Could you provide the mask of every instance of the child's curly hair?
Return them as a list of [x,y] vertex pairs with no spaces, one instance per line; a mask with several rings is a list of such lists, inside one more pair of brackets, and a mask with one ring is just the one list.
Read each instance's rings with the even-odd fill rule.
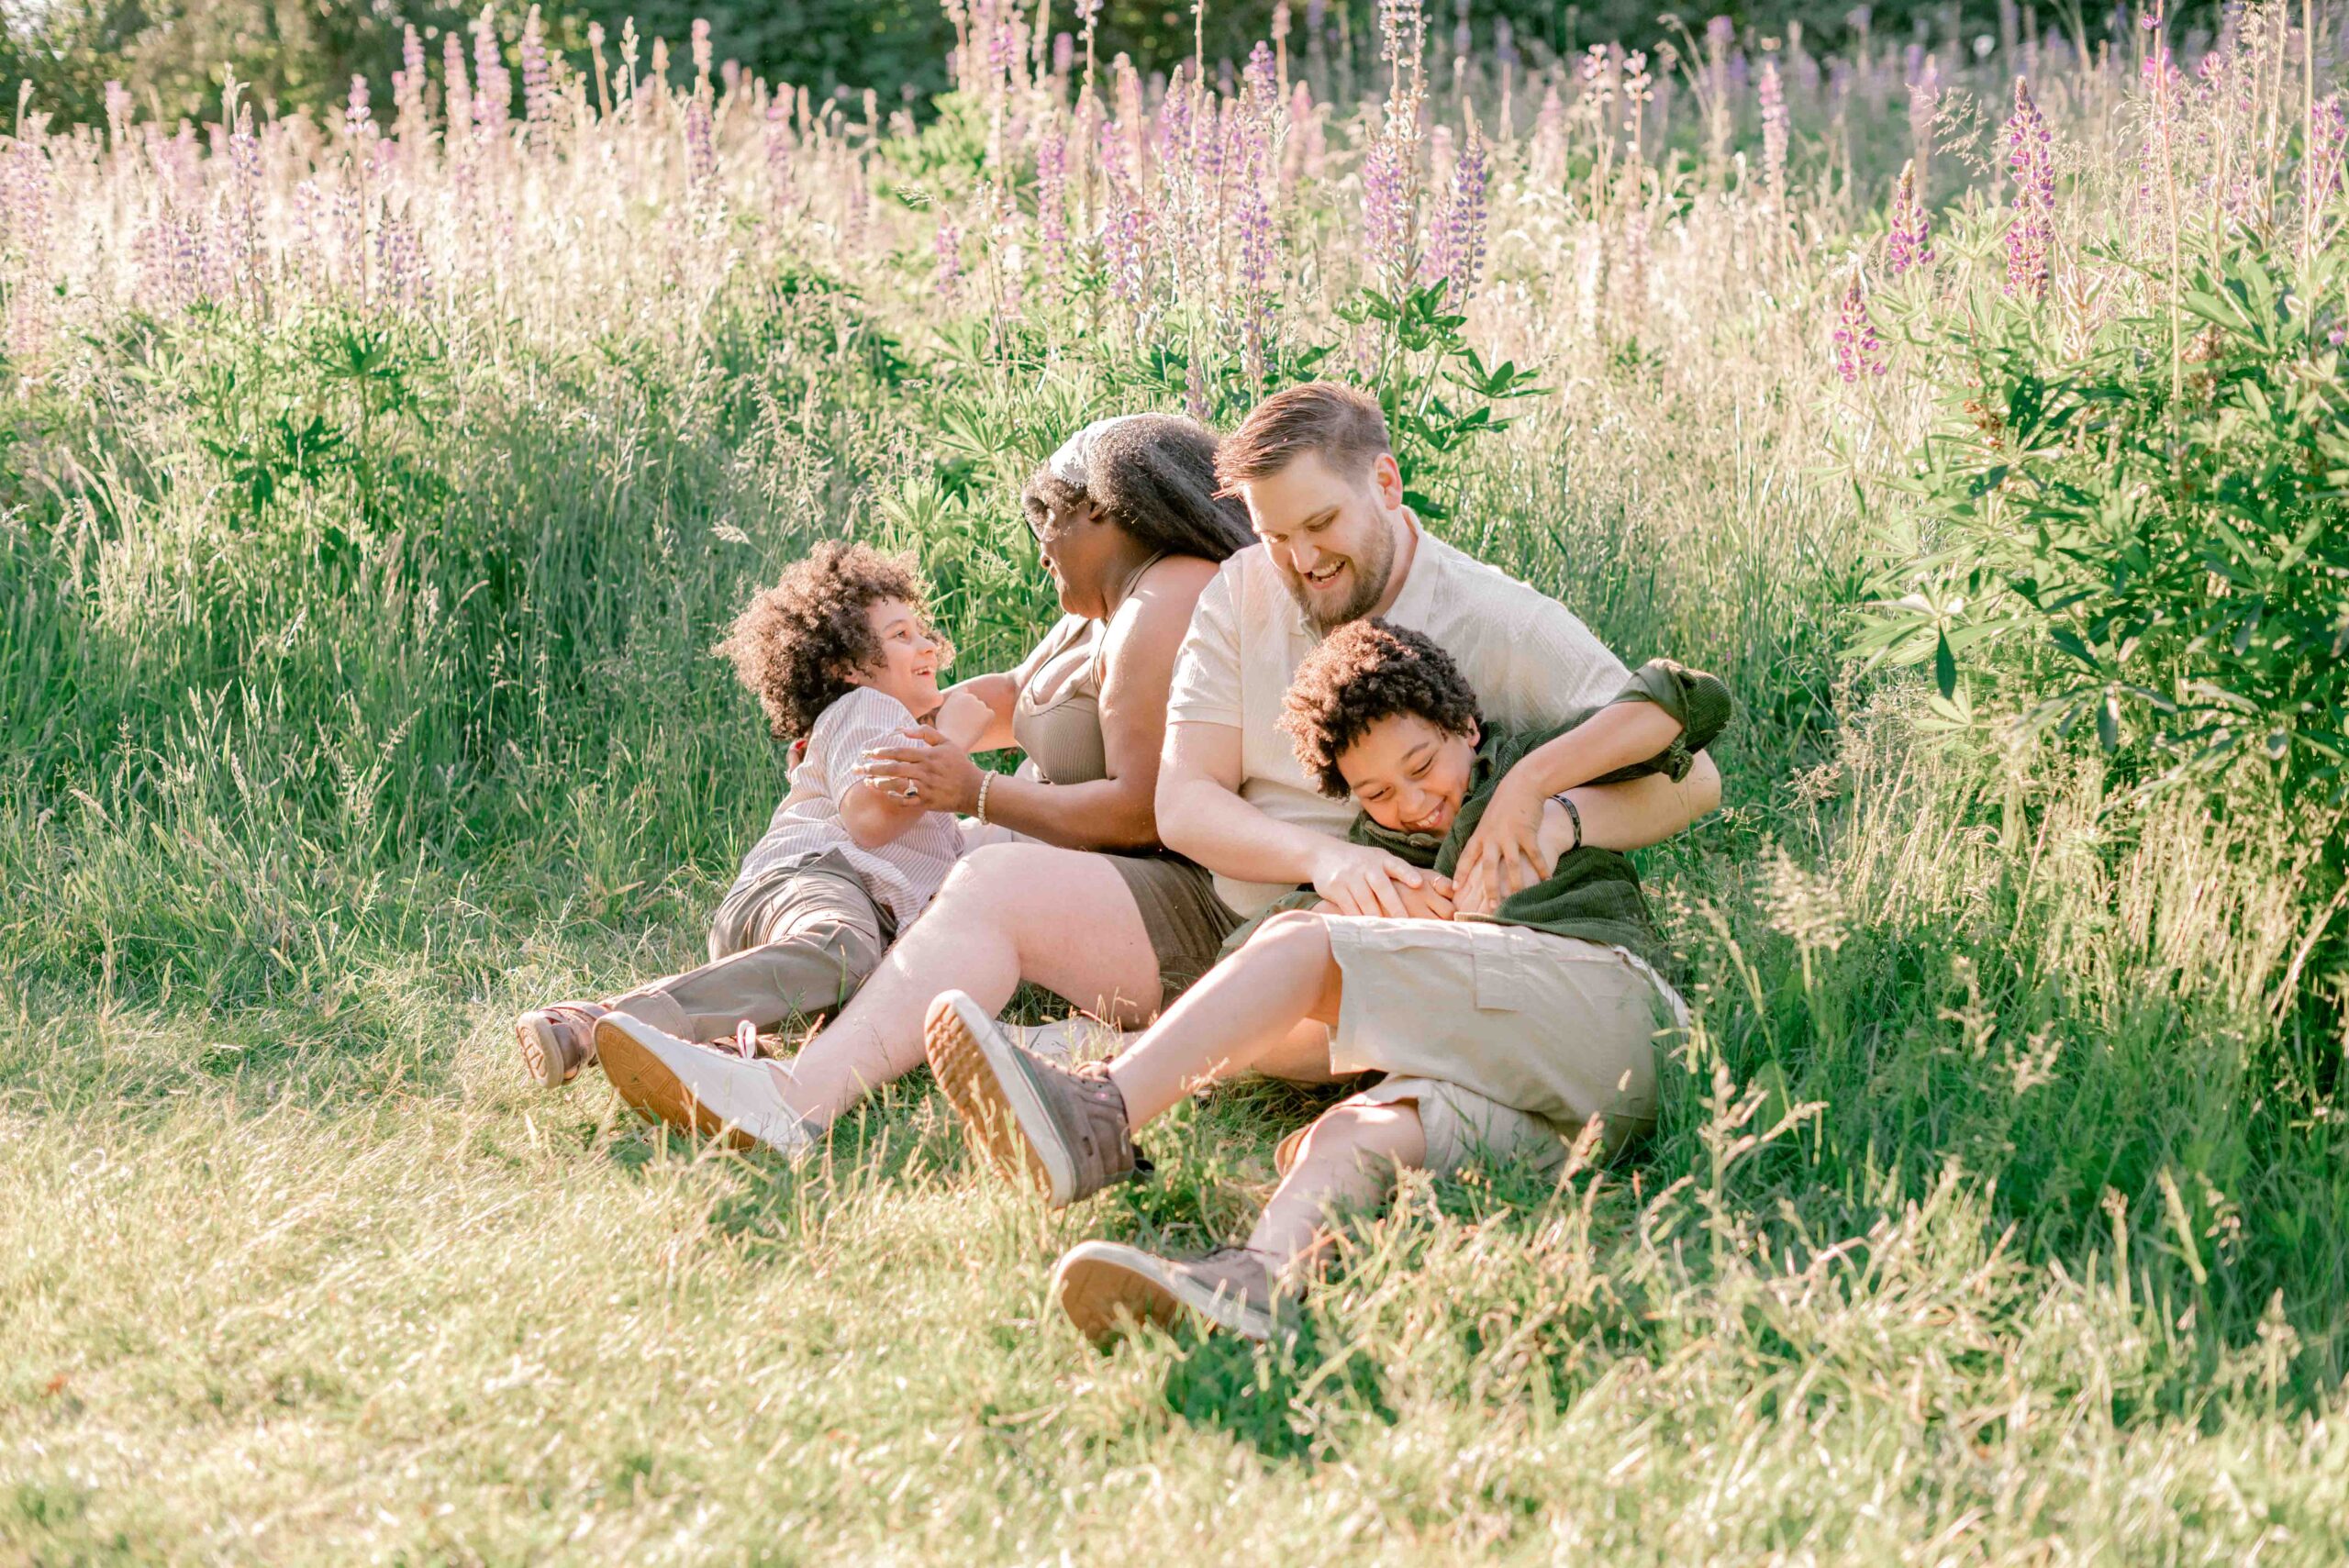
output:
[[[906,602],[927,622],[924,585],[911,555],[886,556],[863,544],[823,539],[802,560],[792,564],[774,586],[759,592],[735,619],[729,635],[713,651],[730,659],[740,681],[758,699],[778,742],[807,735],[824,708],[852,689],[848,675],[877,668],[885,655],[866,614],[873,603],[894,598]],[[941,663],[951,660],[952,649],[941,647]]]
[[1286,695],[1279,728],[1291,738],[1296,756],[1319,790],[1331,798],[1343,799],[1351,793],[1337,761],[1378,720],[1398,714],[1414,714],[1453,734],[1474,735],[1481,722],[1476,695],[1448,654],[1421,633],[1376,618],[1348,623],[1332,633],[1300,665]]

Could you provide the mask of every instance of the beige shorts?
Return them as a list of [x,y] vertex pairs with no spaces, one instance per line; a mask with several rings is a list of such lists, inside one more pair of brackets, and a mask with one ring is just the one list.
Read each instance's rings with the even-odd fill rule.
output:
[[[1546,1169],[1561,1164],[1587,1121],[1603,1118],[1602,1148],[1610,1152],[1654,1123],[1658,1045],[1685,1025],[1685,1005],[1646,963],[1620,949],[1494,922],[1324,917],[1343,984],[1339,1022],[1332,1033],[1331,1067],[1340,1073],[1375,1070],[1388,1075],[1348,1104],[1415,1104],[1426,1136],[1428,1169],[1449,1174],[1486,1159],[1529,1158]],[[1294,1152],[1291,1140],[1279,1151],[1283,1170]]]

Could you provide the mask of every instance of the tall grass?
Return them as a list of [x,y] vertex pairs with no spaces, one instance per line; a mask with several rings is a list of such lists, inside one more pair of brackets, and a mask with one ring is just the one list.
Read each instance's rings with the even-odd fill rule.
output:
[[[2024,70],[2055,149],[2054,342],[2165,299],[2099,272],[2091,247],[2142,213],[2145,37],[2029,39],[1980,62],[1773,50],[1787,137],[1762,124],[1756,39],[1714,28],[1669,62],[1598,53],[1544,74],[1498,54],[1343,80],[1301,48],[1275,90],[1042,69],[981,9],[952,94],[921,124],[618,56],[458,122],[439,61],[378,118],[45,133],[31,116],[5,162],[9,403],[0,547],[0,1544],[28,1560],[1011,1559],[1131,1551],[1136,1539],[1324,1558],[2337,1559],[2344,1540],[2349,1188],[2336,1088],[2290,999],[2324,924],[2324,818],[2253,767],[2201,796],[2116,810],[2098,748],[1953,718],[1932,677],[1862,670],[1843,651],[1911,510],[1898,485],[1947,392],[1904,312],[1945,327],[2004,279],[2013,195],[1997,134]],[[1478,404],[1358,308],[1362,288],[1438,287],[1485,365],[1530,365],[1546,390],[1496,432],[1411,452],[1457,541],[1558,595],[1631,659],[1665,651],[1723,673],[1741,698],[1719,817],[1646,856],[1697,1011],[1652,1142],[1620,1167],[1408,1184],[1390,1215],[1356,1220],[1296,1350],[1159,1336],[1099,1357],[1053,1320],[1041,1279],[1060,1247],[1105,1231],[1180,1248],[1226,1235],[1266,1190],[1271,1143],[1315,1102],[1271,1084],[1225,1089],[1173,1118],[1155,1182],[1056,1218],[974,1173],[924,1080],[883,1095],[800,1174],[648,1132],[592,1080],[561,1097],[523,1092],[503,1026],[515,1007],[676,965],[782,784],[779,758],[708,648],[744,593],[818,536],[853,534],[920,549],[967,670],[1007,667],[1052,613],[1015,508],[1018,480],[1068,428],[1108,409],[1193,406],[1221,419],[1307,365]],[[2287,196],[2331,133],[2307,105],[2338,80],[2338,9],[2177,45],[2199,83],[2256,81],[2283,127],[2243,164]],[[1932,201],[1932,270],[1889,279],[1884,210],[1911,160]],[[1844,381],[1834,335],[1857,260],[1887,373]],[[1276,244],[1251,249],[1234,169],[1255,167]],[[1379,158],[1422,194],[1365,224]],[[1475,135],[1491,172],[1480,206],[1457,173]],[[2254,214],[2207,243],[2266,244]]]

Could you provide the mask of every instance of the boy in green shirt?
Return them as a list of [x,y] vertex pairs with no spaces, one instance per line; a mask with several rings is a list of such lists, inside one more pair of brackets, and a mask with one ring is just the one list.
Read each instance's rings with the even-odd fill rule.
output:
[[[1610,1150],[1653,1121],[1656,1038],[1686,1017],[1680,999],[1654,971],[1661,940],[1628,859],[1582,842],[1577,809],[1563,791],[1543,807],[1539,879],[1451,920],[1338,916],[1320,909],[1279,909],[1115,1061],[1070,1068],[1027,1052],[959,992],[941,995],[929,1012],[928,1051],[939,1080],[972,1136],[1000,1171],[1034,1179],[1057,1207],[1148,1171],[1131,1135],[1194,1087],[1243,1070],[1301,1027],[1326,1029],[1331,1073],[1386,1073],[1280,1146],[1281,1183],[1245,1244],[1182,1262],[1115,1242],[1080,1243],[1055,1268],[1054,1296],[1083,1332],[1105,1339],[1128,1319],[1166,1321],[1188,1307],[1219,1326],[1262,1340],[1271,1332],[1277,1296],[1297,1289],[1325,1241],[1328,1209],[1383,1199],[1398,1167],[1453,1173],[1486,1156],[1526,1156],[1553,1169],[1594,1119]],[[1353,835],[1448,878],[1510,763],[1535,747],[1568,736],[1580,783],[1599,784],[1653,771],[1680,776],[1729,717],[1729,695],[1718,681],[1660,660],[1640,670],[1612,704],[1544,734],[1486,732],[1474,692],[1444,652],[1420,634],[1373,619],[1340,628],[1297,671],[1282,719],[1307,773],[1325,793],[1360,806]]]

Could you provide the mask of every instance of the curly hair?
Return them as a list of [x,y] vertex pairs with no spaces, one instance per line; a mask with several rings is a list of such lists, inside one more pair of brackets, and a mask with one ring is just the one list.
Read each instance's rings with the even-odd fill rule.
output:
[[[849,675],[878,668],[885,653],[866,615],[871,605],[888,599],[903,600],[927,623],[925,587],[911,555],[886,556],[864,544],[827,539],[785,570],[778,584],[756,594],[713,651],[729,658],[743,685],[758,698],[774,739],[784,742],[808,733],[821,711],[851,689]],[[951,659],[952,649],[941,650],[941,662]]]
[[1046,514],[1086,500],[1111,522],[1149,547],[1171,554],[1190,555],[1219,562],[1255,541],[1243,505],[1219,493],[1216,473],[1217,436],[1187,417],[1143,413],[1119,418],[1104,429],[1088,455],[1083,484],[1074,484],[1042,468],[1023,487],[1022,504],[1033,526],[1041,526]]
[[1397,714],[1413,714],[1453,734],[1472,735],[1481,724],[1477,696],[1447,653],[1422,634],[1376,618],[1349,623],[1330,634],[1300,665],[1286,695],[1279,728],[1291,738],[1296,756],[1319,790],[1330,797],[1342,799],[1351,792],[1337,762],[1377,721]]

